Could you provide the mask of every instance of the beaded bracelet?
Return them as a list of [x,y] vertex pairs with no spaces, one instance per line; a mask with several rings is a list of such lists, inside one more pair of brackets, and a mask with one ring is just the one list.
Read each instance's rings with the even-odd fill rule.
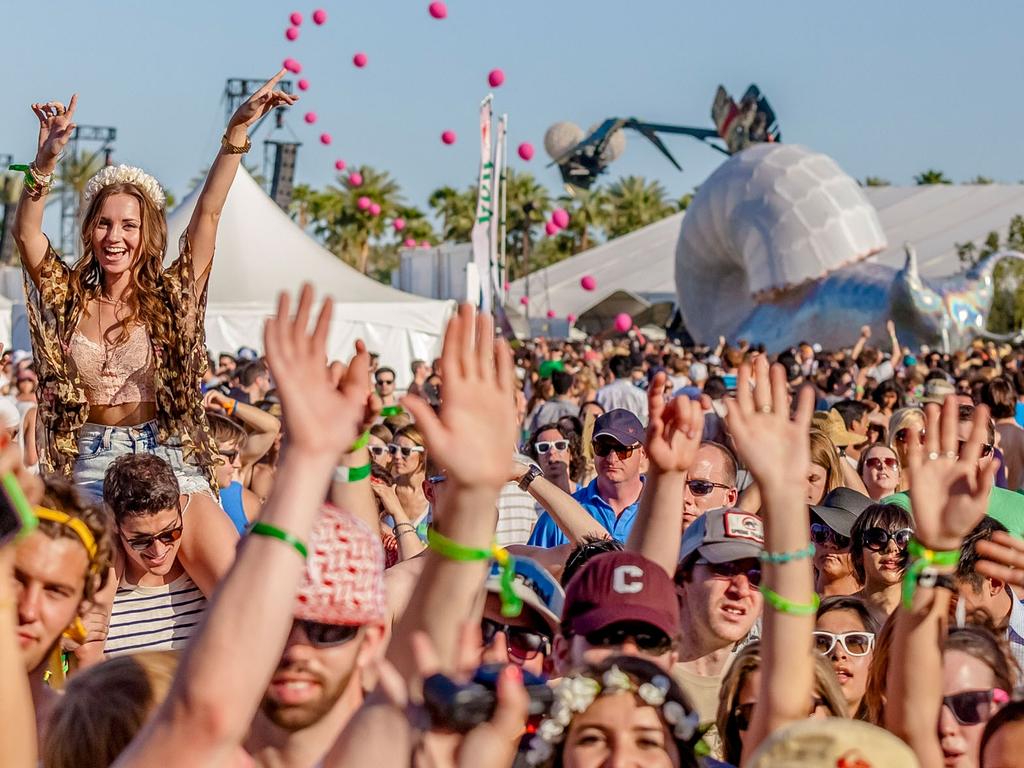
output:
[[815,593],[812,603],[795,603],[785,598],[763,585],[757,587],[768,603],[776,610],[782,613],[798,616],[808,616],[816,613],[820,604],[820,597]]
[[372,469],[372,462],[362,466],[356,467],[348,467],[340,466],[335,469],[334,478],[335,482],[348,483],[356,482],[365,479],[370,476]]
[[398,529],[408,528],[408,531],[416,534],[417,532],[416,526],[410,523],[405,522],[401,522],[396,524],[392,529],[396,537],[401,535],[405,532],[407,532],[403,530],[401,534]]
[[495,544],[489,549],[479,549],[464,546],[430,528],[427,532],[428,546],[446,559],[463,562],[486,560],[493,557],[500,566],[500,572],[502,615],[506,617],[518,617],[522,610],[523,602],[515,592],[513,584],[514,574],[514,558],[504,549]]
[[933,565],[946,566],[957,566],[960,554],[958,550],[938,551],[928,549],[915,539],[910,539],[907,546],[907,552],[914,559],[905,571],[902,589],[902,600],[905,608],[910,609],[912,604],[912,600],[918,584],[918,579],[922,571],[926,568]]
[[775,564],[783,564],[791,561],[809,558],[815,554],[815,545],[811,542],[806,548],[789,552],[774,553],[766,551],[762,551],[758,558],[763,562]]
[[308,557],[308,551],[306,546],[301,540],[289,533],[281,529],[261,521],[258,521],[251,526],[249,530],[249,534],[265,536],[278,539],[291,545],[301,556],[305,561]]

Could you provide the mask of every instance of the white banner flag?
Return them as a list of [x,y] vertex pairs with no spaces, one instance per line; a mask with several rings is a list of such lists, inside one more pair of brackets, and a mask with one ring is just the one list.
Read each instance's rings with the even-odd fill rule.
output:
[[492,296],[498,296],[498,304],[502,299],[502,291],[500,271],[501,251],[500,245],[503,233],[500,226],[503,208],[501,198],[502,192],[501,179],[506,170],[504,166],[508,115],[500,117],[496,138],[493,163],[492,186],[493,213],[491,222],[490,239],[490,268],[489,277]]
[[492,224],[495,218],[494,193],[495,188],[491,125],[492,121],[492,105],[493,95],[489,94],[481,103],[480,118],[481,158],[475,223],[472,230],[471,237],[473,260],[479,277],[480,291],[478,307],[481,312],[491,312],[491,299],[490,272],[492,240],[491,234]]

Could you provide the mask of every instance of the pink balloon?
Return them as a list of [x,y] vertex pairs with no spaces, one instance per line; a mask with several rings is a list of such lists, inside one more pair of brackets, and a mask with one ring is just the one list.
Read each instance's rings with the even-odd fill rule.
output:
[[285,34],[286,38],[290,41],[295,41],[299,36],[299,28],[294,26],[288,28]]
[[428,10],[431,16],[435,19],[445,19],[447,16],[447,8],[445,2],[435,1],[428,6]]
[[575,315],[570,313],[566,317],[566,319],[569,324],[573,324],[578,319]]
[[312,18],[315,24],[320,25],[324,24],[327,19],[327,14],[325,10],[321,9],[316,9],[312,15]]
[[360,210],[364,211],[370,209],[372,202],[369,198],[365,196],[361,196],[357,201],[357,206]]
[[361,186],[363,179],[359,172],[353,172],[349,174],[348,181],[350,185],[356,187]]
[[360,52],[353,55],[353,63],[357,68],[361,68],[365,67],[368,61],[368,56],[364,53]]
[[557,316],[555,311],[553,310],[548,310],[546,314],[547,318],[552,319],[556,317]]
[[534,148],[532,144],[528,142],[524,142],[519,145],[517,152],[520,158],[525,161],[530,161],[534,155]]
[[594,277],[589,275],[584,275],[581,279],[580,283],[582,288],[587,291],[592,291],[596,289],[596,281]]
[[283,67],[287,70],[295,74],[299,74],[302,68],[300,63],[293,58],[286,58],[283,63]]
[[561,229],[568,227],[570,217],[566,210],[559,208],[553,211],[552,220],[555,225]]
[[418,242],[413,238],[406,238],[403,243],[406,248],[415,248]]
[[309,87],[309,81],[304,78],[299,80],[297,84],[298,88],[302,91],[306,91]]
[[307,124],[313,124],[317,121],[317,116],[315,112],[311,111],[304,114],[304,119]]
[[545,231],[547,236],[551,237],[557,235],[559,231],[559,229],[553,222],[549,221],[545,223]]
[[393,227],[396,232],[400,232],[405,228],[406,224],[405,220],[400,217],[394,219],[393,223]]
[[496,68],[490,71],[488,75],[488,81],[490,86],[495,88],[499,87],[504,83],[505,75],[501,69]]
[[371,215],[375,216],[379,216],[381,214],[382,210],[381,206],[377,203],[373,203],[370,207],[370,211]]
[[447,145],[451,145],[455,143],[457,138],[456,133],[450,130],[445,130],[441,135],[441,139],[443,143]]
[[615,319],[615,327],[619,332],[624,333],[628,332],[633,326],[633,321],[630,315],[626,313],[619,313]]
[[519,303],[524,306],[528,305],[530,299],[526,296],[521,296],[523,297],[520,297]]
[[302,24],[303,18],[302,14],[297,11],[291,13],[289,18],[292,25],[296,26],[296,27]]
[[320,136],[320,142],[325,145],[330,145],[332,141],[332,136],[328,133],[322,133]]
[[340,172],[344,170],[346,166],[345,160],[340,159],[335,162],[334,166],[336,170]]

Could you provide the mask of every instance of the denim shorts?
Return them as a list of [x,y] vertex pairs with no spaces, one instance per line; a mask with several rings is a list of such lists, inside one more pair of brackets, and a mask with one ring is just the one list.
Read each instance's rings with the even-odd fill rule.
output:
[[114,427],[88,423],[82,427],[78,441],[79,456],[73,470],[75,484],[94,501],[102,500],[105,472],[114,459],[126,455],[144,453],[154,454],[168,462],[174,471],[182,494],[204,493],[212,495],[210,484],[200,468],[184,461],[181,447],[159,443],[157,425],[154,420],[141,425],[129,427]]

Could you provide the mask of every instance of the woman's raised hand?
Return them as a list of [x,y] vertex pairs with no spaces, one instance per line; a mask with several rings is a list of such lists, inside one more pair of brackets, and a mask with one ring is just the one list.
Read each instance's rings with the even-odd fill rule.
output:
[[63,152],[76,127],[72,120],[77,104],[77,94],[74,94],[66,107],[62,102],[56,101],[32,104],[32,109],[40,123],[36,165],[42,173],[51,173],[58,159]]
[[295,94],[288,94],[274,88],[284,76],[287,70],[282,69],[243,103],[237,109],[229,121],[228,129],[239,127],[248,128],[272,110],[282,106],[291,106],[298,100],[299,96]]

